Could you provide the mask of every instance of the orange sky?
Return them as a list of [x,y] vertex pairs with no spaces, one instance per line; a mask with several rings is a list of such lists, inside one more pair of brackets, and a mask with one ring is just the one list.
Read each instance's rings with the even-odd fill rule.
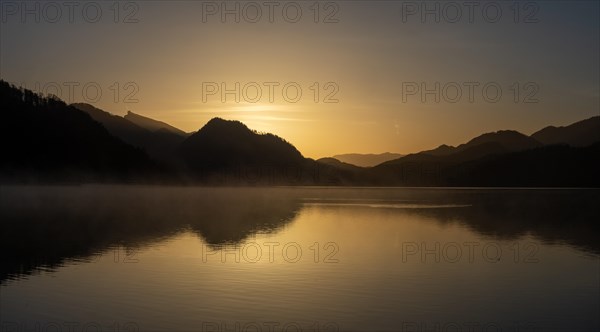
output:
[[[313,2],[296,2],[283,14],[284,1],[274,9],[271,23],[266,8],[261,8],[263,16],[254,23],[258,11],[240,1],[239,24],[234,13],[221,16],[220,1],[216,9],[200,2],[159,2],[139,2],[136,7],[120,6],[117,20],[113,9],[106,6],[96,22],[90,22],[77,7],[70,22],[66,8],[57,23],[51,12],[40,7],[39,24],[34,14],[21,16],[18,8],[3,8],[1,39],[0,75],[4,80],[36,90],[57,94],[68,102],[88,102],[111,113],[124,115],[128,110],[169,123],[186,131],[195,131],[215,116],[239,120],[256,130],[275,133],[294,144],[305,156],[315,158],[350,152],[367,153],[392,152],[407,153],[435,147],[443,143],[456,145],[484,132],[514,128],[528,134],[547,125],[564,125],[599,114],[599,64],[598,3],[585,1],[541,3],[531,22],[526,22],[524,14],[517,18],[507,5],[495,24],[477,10],[470,23],[466,16],[452,24],[448,12],[440,11],[440,23],[435,22],[435,16],[408,15],[400,2],[335,2],[327,7],[321,2],[316,13]],[[221,95],[222,84],[234,91],[237,83],[240,92]],[[303,11],[296,23],[293,13],[297,5]],[[228,8],[235,11],[235,1]]]

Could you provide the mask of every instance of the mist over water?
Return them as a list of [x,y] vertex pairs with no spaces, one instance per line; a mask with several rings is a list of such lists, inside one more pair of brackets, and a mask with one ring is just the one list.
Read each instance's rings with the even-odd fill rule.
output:
[[243,331],[364,331],[495,330],[510,331],[594,331],[600,327],[598,313],[600,306],[598,225],[597,190],[346,188],[318,187],[222,188],[121,186],[85,186],[62,187],[4,186],[0,189],[1,320],[3,330],[29,331],[94,326],[102,330]]

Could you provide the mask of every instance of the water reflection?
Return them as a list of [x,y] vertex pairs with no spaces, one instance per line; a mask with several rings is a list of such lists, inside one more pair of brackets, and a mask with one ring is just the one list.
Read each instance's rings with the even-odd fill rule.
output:
[[464,224],[471,230],[479,234],[493,237],[500,240],[513,240],[523,236],[533,235],[545,243],[552,244],[558,243],[565,244],[596,254],[600,254],[600,244],[597,240],[600,230],[600,226],[596,220],[600,220],[600,208],[597,203],[599,192],[594,190],[510,190],[457,190],[449,193],[442,199],[455,204],[468,204],[469,208],[457,209],[430,209],[415,211],[414,213],[430,216],[440,223],[451,223],[456,222]]
[[249,237],[259,233],[274,233],[292,222],[302,209],[310,206],[322,209],[355,208],[364,209],[389,209],[426,217],[440,224],[460,223],[479,234],[507,240],[532,235],[547,243],[565,244],[593,254],[600,254],[600,244],[597,240],[600,216],[597,202],[598,190],[464,190],[353,188],[178,188],[119,186],[83,186],[79,187],[2,187],[0,205],[0,281],[26,276],[41,270],[52,270],[68,261],[93,259],[98,253],[117,246],[133,249],[191,230],[207,244],[215,248],[239,244]]
[[0,208],[0,234],[1,258],[0,280],[33,273],[40,268],[51,270],[67,260],[88,260],[111,247],[122,246],[133,250],[150,242],[159,241],[185,230],[191,230],[200,236],[207,245],[216,247],[238,243],[253,234],[274,232],[292,220],[301,206],[299,200],[279,195],[271,190],[233,189],[204,189],[180,188],[84,186],[80,187],[24,187],[2,188]]

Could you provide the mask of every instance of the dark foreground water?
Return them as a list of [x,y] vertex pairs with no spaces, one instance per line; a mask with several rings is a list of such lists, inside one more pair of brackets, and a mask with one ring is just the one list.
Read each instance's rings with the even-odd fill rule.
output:
[[0,317],[2,331],[425,331],[596,331],[600,330],[599,190],[412,189],[354,188],[175,188],[130,186],[4,187],[0,188]]

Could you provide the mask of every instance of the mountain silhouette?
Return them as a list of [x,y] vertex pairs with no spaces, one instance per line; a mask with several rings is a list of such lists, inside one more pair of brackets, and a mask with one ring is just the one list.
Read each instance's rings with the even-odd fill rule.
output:
[[552,145],[540,147],[535,149],[492,156],[461,164],[446,169],[445,180],[445,185],[452,186],[518,187],[600,187],[600,175],[597,170],[600,169],[600,141],[587,147],[573,147],[566,145]]
[[407,156],[384,163],[388,165],[399,164],[409,161],[412,162],[462,162],[472,160],[483,157],[487,155],[498,154],[527,150],[541,146],[542,144],[530,137],[516,131],[508,130],[504,130],[490,133],[486,133],[474,138],[467,142],[456,147],[446,145],[442,145],[435,149],[407,155]]
[[[189,135],[162,122],[131,113],[124,117],[116,116],[87,104],[68,105],[56,97],[44,97],[29,90],[16,88],[0,80],[2,159],[0,163],[0,182],[31,182],[74,181],[79,182],[118,181],[188,183],[192,184],[293,185],[442,186],[492,186],[587,187],[600,186],[597,171],[600,167],[599,152],[600,117],[595,117],[563,127],[547,127],[529,136],[510,129],[483,134],[455,147],[443,144],[434,149],[411,154],[370,167],[361,167],[332,158],[314,159],[306,158],[290,143],[274,134],[254,132],[241,122],[214,118],[196,132]],[[387,158],[393,154],[358,155],[363,161],[372,157]]]
[[[198,131],[190,136],[180,145],[178,152],[187,168],[184,172],[190,176],[191,180],[211,183],[246,184],[323,185],[352,185],[360,182],[359,174],[353,170],[339,168],[333,165],[319,162],[304,157],[293,145],[276,135],[254,131],[239,121],[226,120],[219,118],[213,118]],[[351,167],[361,169],[355,166]]]
[[[119,138],[129,144],[143,149],[154,159],[163,163],[171,165],[176,164],[176,156],[174,152],[179,144],[184,141],[187,136],[184,132],[161,122],[139,116],[120,117],[107,112],[85,103],[76,103],[71,105],[89,114],[92,118],[100,123],[113,135]],[[152,130],[131,121],[131,119],[141,120],[142,117],[146,123],[157,123]]]
[[144,173],[155,169],[155,165],[144,152],[129,145],[112,135],[99,123],[93,120],[88,114],[68,105],[54,96],[44,97],[29,90],[17,88],[0,79],[0,103],[2,120],[0,126],[0,136],[2,155],[0,176],[3,181],[33,180],[50,181],[73,180],[98,181],[96,180],[119,181],[144,175]]
[[464,144],[458,146],[450,153],[454,154],[485,144],[494,144],[492,146],[497,146],[506,151],[513,152],[527,150],[541,146],[542,144],[535,139],[513,130],[503,130],[495,132],[483,134],[475,138]]
[[596,116],[585,120],[580,121],[564,127],[559,127],[549,126],[538,131],[531,135],[531,137],[546,145],[555,144],[565,144],[577,147],[582,147],[590,145],[596,142],[600,141],[600,116]]
[[[368,183],[379,185],[440,186],[554,186],[558,187],[567,186],[600,186],[600,181],[593,169],[600,166],[597,150],[598,145],[588,145],[585,149],[567,146],[547,146],[534,138],[512,130],[503,130],[478,136],[456,147],[442,145],[435,149],[424,151],[383,163],[369,170],[365,170],[364,175]],[[600,131],[599,123],[592,118],[576,124],[575,129],[580,127],[582,122],[586,128],[595,126],[596,130]]]
[[438,156],[447,155],[453,152],[455,148],[453,146],[445,145],[447,144],[443,144],[432,150],[428,150],[421,152],[424,154]]
[[218,118],[213,118],[206,125],[186,139],[179,147],[180,154],[191,169],[206,169],[216,168],[221,169],[234,168],[240,166],[252,166],[269,165],[280,166],[300,163],[304,161],[302,154],[291,144],[279,137],[271,134],[262,134],[251,130],[245,125],[238,121],[229,121]]
[[239,121],[231,121],[218,118],[213,118],[199,130],[188,137],[178,148],[178,154],[186,167],[183,172],[189,176],[192,181],[197,181],[213,183],[246,184],[311,184],[320,183],[318,176],[319,166],[337,173],[337,169],[326,165],[321,165],[310,159],[304,158],[300,152],[292,145],[280,137],[266,133],[259,133],[250,129]]
[[336,159],[344,163],[362,167],[372,167],[387,161],[397,159],[402,157],[403,155],[395,153],[386,152],[381,154],[361,154],[355,153],[334,155],[332,158]]
[[342,169],[354,172],[359,172],[363,170],[363,167],[341,161],[335,158],[326,157],[328,158],[321,158],[316,161],[324,165],[329,165],[339,169]]
[[189,134],[181,130],[166,123],[136,114],[130,111],[128,111],[124,118],[129,121],[135,124],[152,132],[166,132],[174,134],[178,136],[186,137],[190,135]]

